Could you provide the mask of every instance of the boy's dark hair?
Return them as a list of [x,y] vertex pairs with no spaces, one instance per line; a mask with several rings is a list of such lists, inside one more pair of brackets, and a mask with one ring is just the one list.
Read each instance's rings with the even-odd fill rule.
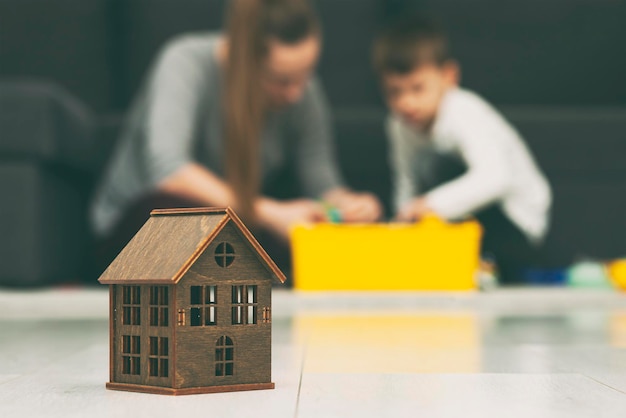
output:
[[393,20],[381,30],[374,41],[373,54],[373,61],[374,69],[380,74],[391,73],[406,74],[423,65],[430,64],[441,65],[452,58],[450,54],[447,37],[443,28],[437,21],[418,15],[410,15]]

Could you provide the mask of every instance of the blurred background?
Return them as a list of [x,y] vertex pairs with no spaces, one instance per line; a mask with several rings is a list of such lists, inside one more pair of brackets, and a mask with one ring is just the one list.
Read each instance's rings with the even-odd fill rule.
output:
[[[462,85],[477,92],[496,105],[522,133],[552,185],[554,194],[554,216],[545,256],[547,267],[562,267],[579,258],[608,259],[626,256],[626,0],[314,0],[324,25],[324,48],[318,71],[333,109],[340,163],[349,184],[356,189],[371,190],[379,196],[389,211],[390,179],[383,122],[386,113],[370,63],[370,45],[375,31],[389,16],[418,11],[439,17],[449,31],[453,52],[462,66]],[[0,285],[37,285],[95,280],[87,275],[92,237],[87,224],[87,206],[96,183],[116,141],[121,121],[158,49],[171,37],[187,31],[220,30],[226,0],[0,0],[0,238]],[[272,186],[287,198],[293,189],[286,180]],[[358,159],[350,152],[359,148]]]

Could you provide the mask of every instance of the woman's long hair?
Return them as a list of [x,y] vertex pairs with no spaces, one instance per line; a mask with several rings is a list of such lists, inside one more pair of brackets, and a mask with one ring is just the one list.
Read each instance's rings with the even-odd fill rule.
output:
[[295,44],[320,30],[316,14],[307,0],[230,0],[227,22],[228,54],[226,70],[226,83],[222,99],[224,112],[224,136],[226,156],[225,175],[235,194],[236,200],[235,207],[245,221],[253,221],[253,202],[260,192],[261,183],[260,162],[260,142],[266,108],[261,82],[265,60],[268,54],[268,40],[275,39],[286,44]]

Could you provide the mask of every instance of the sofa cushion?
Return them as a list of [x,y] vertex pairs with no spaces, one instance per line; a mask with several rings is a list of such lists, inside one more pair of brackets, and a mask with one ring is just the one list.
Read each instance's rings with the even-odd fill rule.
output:
[[72,177],[51,167],[20,161],[3,161],[0,165],[0,194],[3,198],[0,223],[3,238],[0,243],[0,285],[37,285],[76,281],[85,270],[88,254],[88,230],[84,192],[77,190],[74,186]]
[[92,158],[93,146],[93,119],[91,113],[76,99],[65,90],[53,84],[39,81],[19,79],[2,79],[0,84],[0,154],[4,159],[29,160],[72,166],[79,168],[88,168]]

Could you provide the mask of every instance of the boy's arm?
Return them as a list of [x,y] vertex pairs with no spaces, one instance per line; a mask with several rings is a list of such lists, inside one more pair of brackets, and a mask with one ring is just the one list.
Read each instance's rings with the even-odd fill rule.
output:
[[462,157],[468,166],[468,170],[464,175],[441,186],[426,194],[425,198],[428,206],[437,214],[448,219],[454,219],[466,216],[504,197],[508,190],[512,177],[512,173],[508,156],[501,140],[508,132],[493,128],[488,121],[476,122],[462,128],[456,135],[459,139],[458,147]]

